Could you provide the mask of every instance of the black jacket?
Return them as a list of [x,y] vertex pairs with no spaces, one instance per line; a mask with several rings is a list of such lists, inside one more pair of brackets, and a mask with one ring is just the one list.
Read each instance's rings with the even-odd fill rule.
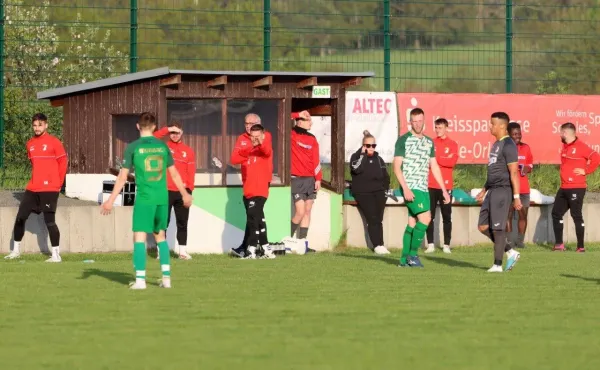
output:
[[363,153],[362,154],[362,146],[358,151],[353,154],[350,159],[350,165],[352,180],[351,189],[352,193],[369,193],[381,191],[386,191],[389,189],[390,179],[386,165],[383,159],[375,151],[373,156],[370,157]]

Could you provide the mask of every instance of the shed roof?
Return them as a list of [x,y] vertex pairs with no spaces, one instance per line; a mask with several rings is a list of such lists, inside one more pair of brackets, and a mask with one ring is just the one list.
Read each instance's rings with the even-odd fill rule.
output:
[[69,86],[42,91],[37,93],[37,99],[51,99],[78,93],[82,93],[93,90],[101,89],[134,82],[173,75],[215,76],[237,76],[254,77],[259,78],[269,76],[296,77],[300,79],[311,77],[324,77],[343,80],[360,77],[365,78],[374,77],[376,73],[370,72],[344,72],[340,73],[320,72],[287,72],[265,71],[214,71],[169,69],[168,66],[155,69],[123,75]]

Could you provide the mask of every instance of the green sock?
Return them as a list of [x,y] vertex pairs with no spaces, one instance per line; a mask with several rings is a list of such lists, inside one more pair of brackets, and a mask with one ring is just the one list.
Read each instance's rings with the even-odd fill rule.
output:
[[410,256],[417,256],[419,248],[420,248],[422,243],[425,236],[428,225],[424,224],[418,221],[413,232],[411,243],[410,252]]
[[133,261],[136,278],[136,280],[145,280],[146,276],[146,247],[145,242],[135,242],[134,245],[133,257]]
[[163,277],[170,277],[171,273],[170,272],[170,253],[168,245],[166,241],[158,242],[159,256],[162,274]]
[[407,263],[407,257],[408,257],[411,250],[411,242],[413,234],[414,229],[408,225],[407,225],[404,232],[403,238],[403,242],[402,255],[400,259],[400,263],[405,264]]

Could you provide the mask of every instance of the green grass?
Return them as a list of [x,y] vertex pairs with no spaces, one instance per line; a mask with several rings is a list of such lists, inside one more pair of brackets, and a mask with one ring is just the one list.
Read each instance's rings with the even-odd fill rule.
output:
[[[236,369],[388,369],[402,367],[425,369],[592,369],[600,366],[597,308],[600,304],[600,248],[593,246],[587,254],[552,253],[541,247],[526,248],[516,269],[509,273],[491,275],[485,272],[493,257],[490,248],[457,249],[451,256],[440,254],[424,257],[425,270],[398,269],[398,252],[382,258],[366,251],[348,249],[330,253],[252,261],[231,259],[225,256],[198,256],[192,261],[175,261],[173,267],[174,290],[162,290],[153,284],[145,291],[130,291],[126,288],[132,272],[130,255],[66,255],[64,264],[45,264],[42,256],[26,256],[24,261],[2,262],[0,352],[4,369]],[[149,259],[149,283],[158,279],[158,264]],[[83,264],[85,258],[94,258],[95,264]]]
[[[500,89],[504,89],[505,53],[505,42],[483,43],[469,45],[456,45],[440,47],[432,50],[424,49],[420,51],[409,50],[392,50],[391,55],[391,91],[415,91],[447,92],[451,81],[467,79],[472,84],[479,84],[482,91],[491,92],[505,92],[494,90],[496,84]],[[370,71],[375,72],[376,78],[365,79],[358,90],[375,90],[384,91],[384,71],[383,50],[366,50],[353,52],[337,53],[330,56],[310,58],[310,62],[314,63],[313,70],[334,70],[342,72],[361,72]]]

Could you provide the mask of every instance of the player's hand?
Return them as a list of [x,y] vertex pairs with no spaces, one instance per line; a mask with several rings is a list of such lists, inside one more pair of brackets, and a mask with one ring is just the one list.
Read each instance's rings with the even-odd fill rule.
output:
[[484,196],[485,198],[486,191],[487,190],[483,189],[476,195],[476,201],[480,203],[483,202]]
[[265,138],[265,135],[263,131],[258,139],[258,143],[261,144],[262,144]]
[[184,206],[184,207],[188,208],[191,207],[193,201],[193,197],[189,194],[187,194],[183,196],[182,199]]
[[403,189],[403,197],[406,202],[410,202],[414,200],[414,193],[409,189]]
[[580,175],[582,176],[586,175],[585,169],[580,168],[576,168],[575,170],[574,168],[574,172],[576,175]]
[[112,202],[105,201],[101,206],[101,212],[99,212],[103,215],[109,215],[111,212],[113,208],[113,206]]
[[181,129],[175,126],[169,126],[168,129],[170,133],[174,133],[179,134],[182,132]]
[[314,187],[315,191],[319,191],[321,188],[321,181],[315,181],[315,185]]
[[518,211],[522,209],[522,206],[520,198],[518,198],[513,200],[513,205],[514,209]]
[[444,204],[449,204],[451,200],[450,197],[449,193],[445,190],[443,192]]

